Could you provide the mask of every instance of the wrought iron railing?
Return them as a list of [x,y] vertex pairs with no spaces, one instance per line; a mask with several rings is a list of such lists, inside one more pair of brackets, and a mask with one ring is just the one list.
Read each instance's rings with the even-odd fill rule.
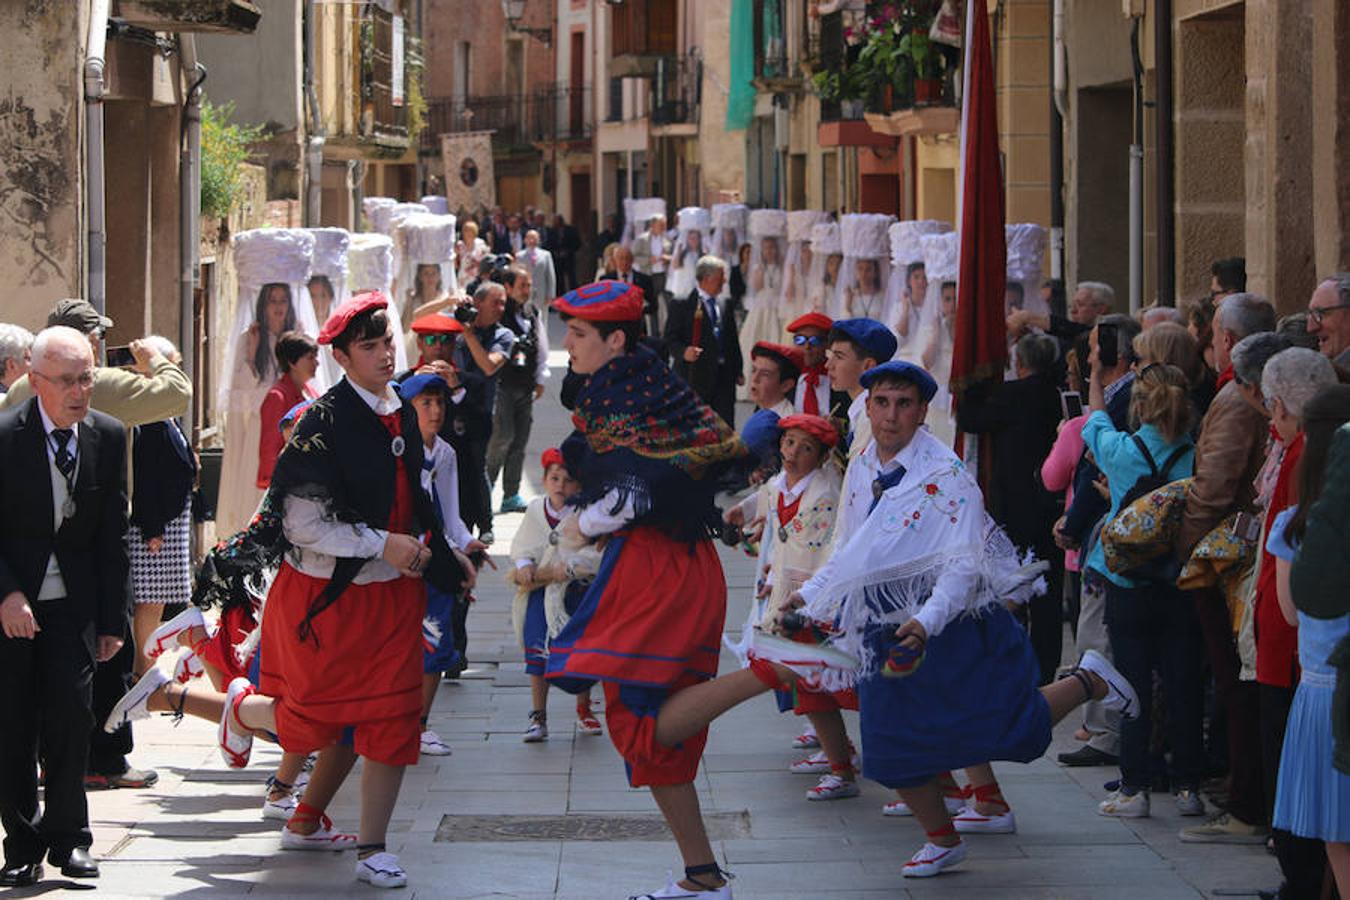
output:
[[658,60],[655,74],[651,83],[651,121],[653,125],[695,124],[699,121],[702,80],[702,62],[697,57],[663,57]]
[[478,95],[459,98],[451,97],[429,98],[428,103],[428,127],[424,133],[423,146],[435,147],[441,133],[491,130],[495,147],[506,148],[558,141],[563,142],[589,139],[593,130],[593,93],[589,85],[556,84],[527,93],[508,95]]

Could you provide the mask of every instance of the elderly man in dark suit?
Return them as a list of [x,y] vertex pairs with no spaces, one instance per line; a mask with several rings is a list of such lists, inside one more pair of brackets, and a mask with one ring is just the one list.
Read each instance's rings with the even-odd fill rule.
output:
[[[95,366],[89,341],[76,330],[58,325],[40,333],[33,344],[31,374],[36,397],[0,416],[0,508],[26,512],[0,519],[0,711],[0,816],[6,834],[0,886],[23,886],[41,880],[43,855],[67,877],[97,877],[99,868],[87,850],[92,843],[83,784],[92,722],[91,683],[95,662],[111,659],[124,643],[130,613],[127,548],[126,441],[120,422],[89,407]],[[37,773],[39,745],[45,769],[45,809],[39,811]]]
[[686,380],[700,397],[731,426],[735,427],[735,387],[743,381],[742,358],[734,316],[728,315],[717,299],[726,278],[727,264],[715,256],[704,256],[696,263],[695,272],[697,286],[689,297],[672,299],[664,339],[673,361],[672,366],[675,372]]

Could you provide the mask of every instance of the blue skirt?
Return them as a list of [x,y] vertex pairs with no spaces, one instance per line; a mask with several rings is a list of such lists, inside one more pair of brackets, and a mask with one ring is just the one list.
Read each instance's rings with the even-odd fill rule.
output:
[[1280,765],[1273,825],[1300,837],[1336,842],[1350,842],[1350,777],[1335,769],[1332,762],[1334,745],[1332,726],[1332,704],[1335,676],[1324,672],[1312,672],[1305,669],[1291,706]]
[[[1049,706],[1038,689],[1039,667],[1026,632],[1006,609],[995,606],[976,615],[960,617],[928,642],[924,659],[909,677],[896,679],[874,674],[859,681],[860,727],[864,776],[891,788],[914,787],[945,771],[997,760],[1029,762],[1041,757],[1052,739]],[[896,626],[873,627],[866,638],[877,659],[884,659]]]

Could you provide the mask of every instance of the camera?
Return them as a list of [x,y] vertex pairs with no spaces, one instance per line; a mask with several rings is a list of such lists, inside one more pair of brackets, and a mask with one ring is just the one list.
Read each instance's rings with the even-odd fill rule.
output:
[[532,329],[516,339],[509,362],[512,368],[533,370],[538,350],[537,337]]
[[466,299],[453,309],[453,317],[462,325],[466,327],[473,327],[477,317],[478,312],[471,300]]

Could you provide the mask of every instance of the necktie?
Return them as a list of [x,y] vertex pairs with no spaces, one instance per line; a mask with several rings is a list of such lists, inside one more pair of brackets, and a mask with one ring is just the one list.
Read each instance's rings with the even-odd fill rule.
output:
[[892,471],[882,473],[873,481],[872,488],[873,498],[868,510],[869,514],[874,510],[885,491],[899,483],[906,472],[905,467],[897,465]]
[[68,450],[68,444],[74,434],[72,429],[57,428],[51,431],[50,436],[53,446],[56,466],[68,483],[72,477],[75,467],[75,457]]
[[712,326],[714,335],[718,340],[720,347],[720,326],[719,317],[716,300],[710,297],[705,297],[705,304],[708,316]]
[[816,369],[809,369],[805,374],[805,389],[802,406],[804,414],[813,415],[820,415],[820,410],[817,389],[820,382],[820,371]]

